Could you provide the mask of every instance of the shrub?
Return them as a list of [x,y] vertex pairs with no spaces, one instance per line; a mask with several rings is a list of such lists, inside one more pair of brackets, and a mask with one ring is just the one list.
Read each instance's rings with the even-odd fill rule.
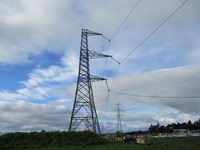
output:
[[75,132],[74,131],[68,132],[62,131],[64,132],[57,132],[59,131],[53,132],[49,132],[41,131],[43,132],[39,132],[21,133],[23,132],[10,133],[3,135],[0,136],[0,149],[16,149],[35,148],[44,148],[52,146],[53,147],[61,147],[69,145],[91,145],[102,144],[106,142],[105,139],[102,138],[98,135],[94,133],[89,131],[85,131]]

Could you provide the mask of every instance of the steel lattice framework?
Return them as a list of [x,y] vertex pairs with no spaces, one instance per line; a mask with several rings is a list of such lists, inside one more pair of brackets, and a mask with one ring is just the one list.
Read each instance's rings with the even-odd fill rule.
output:
[[121,105],[119,103],[115,104],[117,105],[117,111],[116,109],[117,113],[117,133],[122,133],[123,132],[122,129],[121,120],[121,116],[122,116],[120,112],[123,110],[121,109],[120,108]]
[[[81,38],[80,55],[79,66],[79,70],[77,84],[74,103],[72,111],[71,118],[69,126],[69,131],[76,130],[88,130],[92,131],[95,133],[99,134],[101,133],[99,124],[96,110],[95,105],[93,93],[92,86],[91,82],[102,80],[106,80],[106,79],[91,75],[90,74],[89,60],[91,59],[107,57],[111,57],[112,56],[103,54],[94,51],[90,51],[88,48],[88,36],[101,35],[102,37],[102,34],[85,29],[82,29]],[[85,129],[83,127],[84,124],[85,128]]]

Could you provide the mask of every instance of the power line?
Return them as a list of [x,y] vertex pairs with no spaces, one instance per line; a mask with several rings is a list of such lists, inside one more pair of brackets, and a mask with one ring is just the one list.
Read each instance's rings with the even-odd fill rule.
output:
[[[103,35],[101,35],[102,37],[106,39],[109,43],[108,50],[110,48],[110,44],[112,39],[116,36],[117,33],[121,28],[127,20],[129,17],[133,12],[136,8],[141,0],[138,0],[131,10],[125,18],[120,25],[115,31],[111,37],[110,39],[106,37]],[[113,83],[112,81],[111,88],[114,82],[119,69],[119,67],[121,63],[117,60],[112,57],[110,58],[114,60],[114,61],[118,63],[118,65],[114,76]],[[106,63],[104,66],[105,68]]]
[[[148,35],[145,39],[136,46],[133,50],[128,53],[121,62],[122,63],[135,51],[149,39],[155,32],[159,29],[172,17],[190,0],[186,0],[178,7],[164,20]],[[109,90],[109,94],[111,92],[117,94],[125,95],[130,96],[152,98],[200,98],[199,96],[195,97],[195,96],[186,97],[174,96],[175,97],[169,96],[162,96],[144,95],[132,94],[120,92],[112,91],[114,90]],[[128,18],[131,14],[136,8],[138,5],[140,1],[140,0],[137,1],[137,2],[131,10],[127,16],[117,29],[114,33],[112,37],[111,37],[109,42],[111,42],[111,40],[115,37],[117,33],[127,20]],[[113,85],[119,69],[120,68],[120,64],[119,64],[116,70],[116,71],[113,81],[111,85],[111,89]]]
[[199,99],[200,97],[200,96],[161,96],[149,95],[145,95],[133,94],[121,92],[110,90],[110,92],[121,95],[131,96],[136,97],[151,98],[156,98],[169,99],[169,98],[174,99],[184,99],[188,98],[193,99]]
[[[129,54],[125,56],[123,60],[122,59],[121,64],[135,51],[142,45],[160,28],[173,16],[174,16],[177,11],[178,13],[178,10],[182,8],[189,0],[185,0],[182,4],[173,11],[168,17],[155,28],[142,42],[140,42],[132,51],[131,50]],[[114,84],[116,76],[117,76],[118,71],[120,67],[120,65],[119,65],[116,71],[114,79],[112,85]]]
[[[105,80],[106,86],[108,90],[108,92],[106,96],[105,108],[104,112],[107,112],[109,99],[110,95],[110,90],[108,85],[107,80]],[[110,58],[116,62],[117,62],[118,65],[117,70],[115,73],[115,77],[114,77],[115,79],[120,63],[120,62],[116,60],[116,59],[111,56]],[[111,41],[106,37],[103,35],[101,36],[104,38],[109,42],[107,50],[108,49],[109,51]],[[102,82],[101,80],[100,85],[98,92],[99,90],[98,94],[98,97],[100,97],[100,93],[102,86]],[[104,64],[104,67],[102,68],[105,68],[108,62],[108,60],[107,58]],[[102,128],[104,126],[105,116],[103,118],[103,123]],[[105,72],[103,72],[103,77],[102,75],[103,79],[105,76]]]
[[114,84],[117,74],[119,70],[120,64],[118,64],[114,77],[110,88],[112,88],[112,87]]
[[132,50],[128,53],[128,56],[127,54],[121,62],[122,63],[135,51],[142,45],[143,45],[143,43],[149,39],[155,32],[167,22],[170,18],[176,14],[177,11],[178,13],[178,10],[182,8],[189,0],[186,0],[177,8],[163,21],[148,35],[145,39],[141,42]]
[[110,41],[115,37],[117,33],[121,28],[127,20],[129,17],[133,12],[136,8],[141,0],[138,0],[131,10],[125,18],[120,25],[115,31],[112,36],[111,35]]
[[[108,103],[110,94],[110,90],[108,90],[108,92],[106,96],[105,108],[104,112],[107,113]],[[103,119],[102,123],[103,121],[103,125],[104,127],[104,123],[106,119],[106,116],[104,114],[102,121]]]

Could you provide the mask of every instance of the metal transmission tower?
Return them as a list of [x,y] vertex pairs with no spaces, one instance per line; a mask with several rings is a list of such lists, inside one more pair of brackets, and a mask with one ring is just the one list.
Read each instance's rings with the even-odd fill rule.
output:
[[120,112],[123,110],[119,107],[122,105],[118,103],[116,104],[117,106],[117,111],[116,109],[117,113],[117,133],[122,133],[123,132],[122,129],[121,120],[121,116],[122,116]]
[[[99,35],[103,36],[102,34],[91,31],[86,29],[82,29],[81,38],[80,54],[79,69],[77,84],[74,103],[72,111],[71,118],[69,126],[69,131],[76,130],[88,130],[92,131],[95,133],[99,134],[101,133],[99,124],[96,110],[94,100],[92,86],[91,82],[102,80],[106,80],[106,79],[91,75],[90,74],[89,60],[91,59],[107,57],[112,57],[109,55],[107,55],[99,53],[94,51],[90,51],[88,48],[88,36],[92,36]],[[85,128],[85,129],[83,127],[84,124]]]

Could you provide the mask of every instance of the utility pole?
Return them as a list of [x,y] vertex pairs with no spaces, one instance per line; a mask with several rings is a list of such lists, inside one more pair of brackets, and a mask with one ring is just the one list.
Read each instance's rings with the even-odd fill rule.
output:
[[[75,95],[74,103],[71,115],[71,118],[69,126],[69,131],[80,130],[87,130],[95,132],[93,133],[101,134],[100,128],[99,124],[96,110],[95,105],[93,93],[92,86],[91,82],[93,82],[101,80],[107,80],[105,79],[100,77],[94,76],[90,74],[90,70],[89,63],[90,59],[100,58],[107,57],[112,57],[109,55],[101,54],[101,53],[89,50],[88,47],[88,36],[98,36],[96,35],[104,36],[100,33],[94,32],[86,29],[82,29],[81,38],[80,54],[79,67],[78,77]],[[85,126],[85,128],[82,127]]]
[[117,111],[116,109],[117,113],[117,133],[122,133],[123,132],[122,129],[121,120],[121,116],[122,116],[120,112],[123,110],[120,108],[121,104],[119,104],[119,102],[115,105],[117,105]]

